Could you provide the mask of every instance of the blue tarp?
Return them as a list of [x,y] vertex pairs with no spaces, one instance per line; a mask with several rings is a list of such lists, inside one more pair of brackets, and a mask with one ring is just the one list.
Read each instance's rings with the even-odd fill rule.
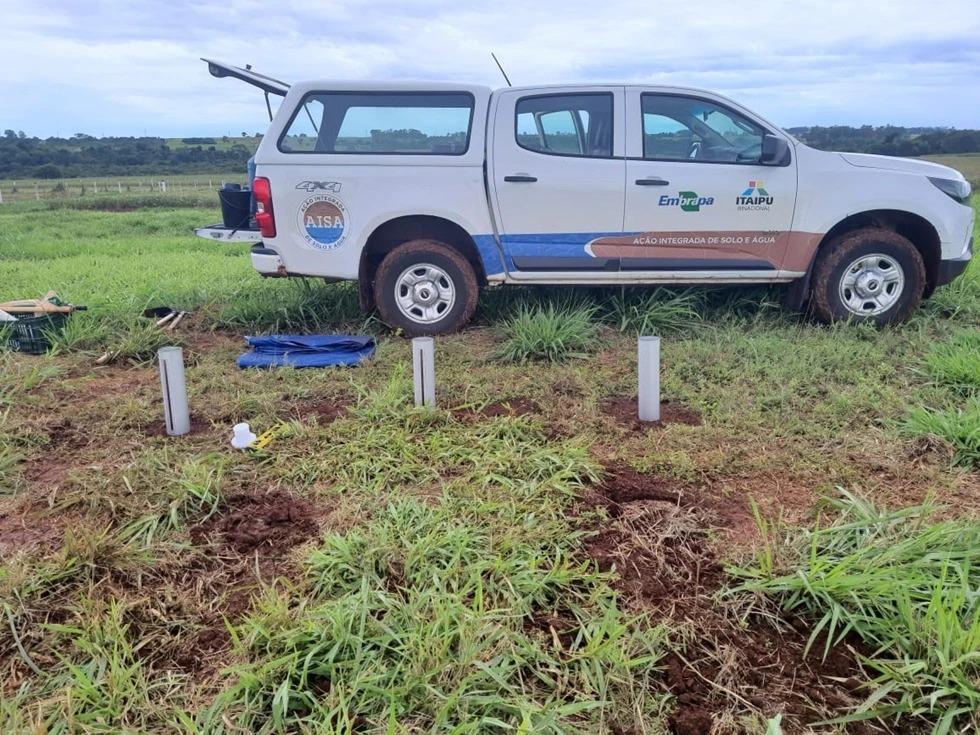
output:
[[299,368],[345,365],[355,365],[371,357],[375,350],[375,338],[368,336],[334,335],[271,335],[256,337],[245,337],[252,349],[238,358],[238,367],[243,369],[252,367],[265,368],[288,366]]

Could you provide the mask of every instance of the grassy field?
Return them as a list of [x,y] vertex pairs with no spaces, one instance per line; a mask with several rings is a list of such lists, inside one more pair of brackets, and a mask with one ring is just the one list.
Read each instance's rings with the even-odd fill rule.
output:
[[980,153],[973,153],[971,154],[961,154],[957,155],[949,154],[926,156],[924,158],[953,168],[961,172],[968,181],[969,179],[975,191],[980,189]]
[[223,182],[245,183],[246,175],[244,171],[222,174],[170,174],[155,176],[108,176],[77,178],[0,180],[0,192],[4,203],[41,201],[77,207],[111,208],[113,202],[120,201],[125,206],[144,204],[163,207],[212,206],[216,200],[216,191]]
[[[251,271],[246,248],[195,240],[193,226],[219,219],[216,211],[186,206],[103,212],[84,197],[62,202],[21,202],[0,208],[0,302],[53,290],[90,310],[75,315],[48,356],[0,355],[0,731],[56,733],[181,732],[453,733],[966,732],[980,725],[980,615],[980,263],[936,294],[905,325],[884,330],[817,325],[777,306],[778,290],[497,290],[484,293],[474,326],[437,342],[437,411],[412,408],[409,343],[358,312],[351,285],[260,279]],[[375,359],[353,370],[238,371],[244,334],[285,331],[369,331],[379,339]],[[165,437],[155,350],[168,342],[185,346],[193,424],[186,438]],[[635,416],[635,333],[663,334],[664,422],[640,426]],[[285,423],[267,451],[242,453],[228,447],[232,424],[244,420],[260,431]],[[139,314],[157,304],[194,311],[174,333],[162,333]],[[99,199],[110,211],[146,203],[133,193]]]

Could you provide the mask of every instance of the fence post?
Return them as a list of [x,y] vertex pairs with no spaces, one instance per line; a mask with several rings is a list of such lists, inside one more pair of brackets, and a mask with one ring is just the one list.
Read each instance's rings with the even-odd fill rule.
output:
[[416,407],[435,408],[434,348],[434,339],[430,337],[419,337],[412,340],[414,386],[414,399]]
[[0,190],[0,204],[4,203],[3,202],[2,190]]
[[659,421],[661,414],[660,389],[660,336],[639,336],[638,341],[638,417],[640,421]]

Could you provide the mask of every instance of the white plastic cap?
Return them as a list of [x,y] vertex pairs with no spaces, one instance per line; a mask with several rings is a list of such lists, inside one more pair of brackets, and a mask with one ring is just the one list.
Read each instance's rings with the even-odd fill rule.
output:
[[257,438],[256,434],[252,432],[248,423],[238,423],[233,428],[233,436],[230,444],[237,449],[245,449],[249,447],[255,442]]

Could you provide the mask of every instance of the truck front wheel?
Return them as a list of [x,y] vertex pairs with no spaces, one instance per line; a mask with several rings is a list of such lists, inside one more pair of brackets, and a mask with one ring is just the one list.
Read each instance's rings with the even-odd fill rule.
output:
[[451,333],[459,330],[469,321],[476,308],[479,288],[473,267],[460,253],[444,243],[433,240],[413,240],[397,246],[384,257],[375,275],[374,294],[377,307],[383,319],[389,326],[403,330],[409,336],[418,336]]
[[903,322],[921,301],[926,283],[926,274],[922,257],[909,240],[893,231],[876,228],[864,228],[843,235],[827,245],[819,255],[814,267],[811,300],[814,313],[823,322],[850,320],[873,323],[880,326]]

